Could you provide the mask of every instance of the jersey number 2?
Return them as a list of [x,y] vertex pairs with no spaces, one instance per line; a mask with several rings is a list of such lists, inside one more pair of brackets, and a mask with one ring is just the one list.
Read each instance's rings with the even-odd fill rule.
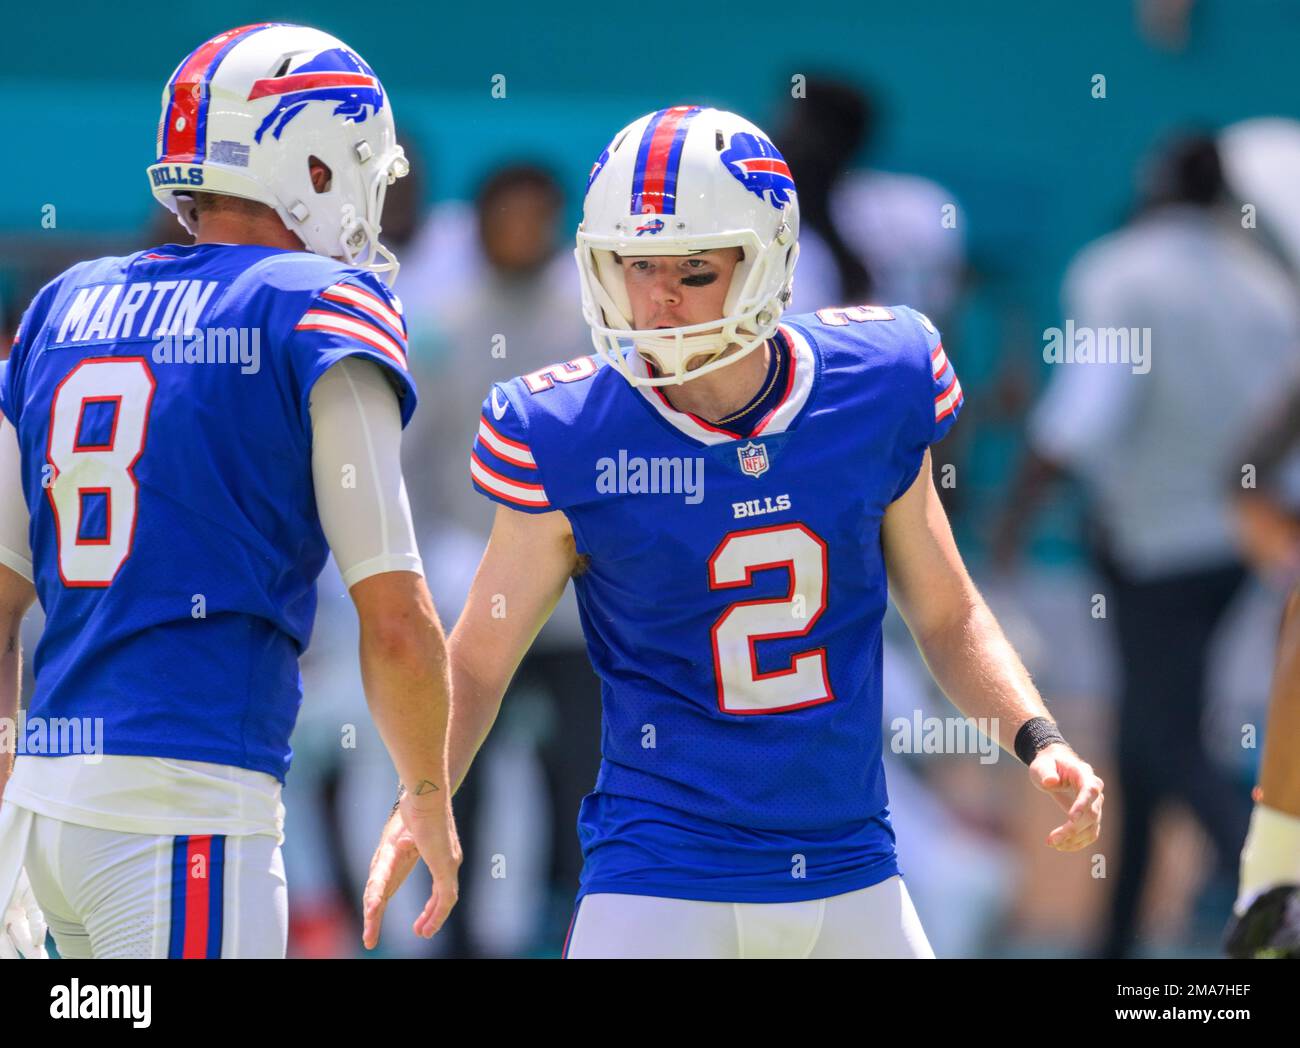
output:
[[[83,359],[61,382],[53,395],[46,457],[50,466],[47,493],[56,521],[60,578],[69,587],[108,587],[131,551],[138,509],[138,485],[133,470],[143,452],[156,382],[143,357]],[[85,432],[88,409],[98,426],[93,435]]]
[[752,586],[754,571],[779,568],[787,570],[790,583],[785,597],[737,601],[728,606],[712,627],[711,636],[719,710],[733,714],[770,714],[814,705],[833,700],[824,647],[794,654],[786,668],[759,672],[757,642],[808,635],[827,605],[828,557],[826,542],[800,522],[728,533],[709,559],[709,586],[714,590]]

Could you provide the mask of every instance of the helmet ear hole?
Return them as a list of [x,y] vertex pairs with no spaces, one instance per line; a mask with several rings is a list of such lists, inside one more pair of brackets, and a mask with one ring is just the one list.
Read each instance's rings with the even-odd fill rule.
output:
[[314,190],[318,194],[328,192],[331,187],[333,174],[329,166],[317,157],[313,155],[308,157],[309,176]]

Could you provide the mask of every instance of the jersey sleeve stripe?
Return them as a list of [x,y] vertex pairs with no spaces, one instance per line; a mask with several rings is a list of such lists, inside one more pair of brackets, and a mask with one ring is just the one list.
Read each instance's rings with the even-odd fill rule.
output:
[[954,374],[951,382],[943,392],[935,397],[935,410],[936,422],[940,421],[949,415],[954,413],[964,397],[959,382]]
[[939,345],[932,355],[932,374],[936,380],[940,378],[949,367],[949,362],[943,350],[942,345]]
[[309,310],[295,328],[299,330],[316,330],[355,337],[389,356],[402,367],[406,367],[404,347],[386,333],[373,325],[342,314],[317,310]]
[[[350,313],[334,308],[327,303],[319,303],[311,312],[323,313],[329,315],[340,316],[359,324],[363,324],[393,341],[402,354],[406,356],[407,342],[406,336],[401,328],[390,328],[384,324],[372,323],[364,316],[358,317]],[[358,308],[349,304],[349,308]]]
[[530,469],[536,469],[537,465],[534,457],[526,445],[503,436],[495,430],[485,418],[481,418],[478,436],[491,452],[499,458],[514,465]]
[[475,482],[487,492],[512,503],[530,507],[549,507],[550,503],[541,485],[513,481],[489,468],[472,451],[470,463],[471,474]]
[[379,298],[366,290],[343,284],[335,284],[322,293],[322,298],[351,306],[364,312],[387,325],[402,338],[407,337],[403,318]]

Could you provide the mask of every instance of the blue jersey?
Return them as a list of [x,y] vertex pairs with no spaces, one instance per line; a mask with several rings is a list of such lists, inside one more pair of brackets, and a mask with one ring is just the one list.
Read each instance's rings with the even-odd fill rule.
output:
[[350,354],[374,360],[390,374],[401,396],[404,423],[415,408],[399,304],[373,275],[314,254],[263,247],[204,244],[161,248],[77,265],[43,288],[24,317],[9,364],[0,375],[0,408],[19,433],[35,584],[47,621],[34,658],[36,689],[27,715],[31,718],[100,718],[103,753],[177,758],[233,765],[284,778],[290,761],[289,739],[302,695],[297,659],[309,641],[315,610],[315,582],[328,554],[313,495],[309,395],[327,368]]
[[888,598],[879,530],[884,512],[916,479],[927,448],[946,433],[961,406],[961,390],[931,322],[906,307],[858,307],[787,318],[779,330],[793,360],[784,397],[748,437],[739,438],[671,407],[657,389],[634,386],[595,358],[582,358],[492,387],[471,458],[472,481],[484,495],[517,510],[566,513],[585,567],[575,581],[590,657],[603,685],[602,768],[578,821],[586,860],[580,889],[742,902],[825,897],[869,885],[897,873],[882,762],[882,621]]

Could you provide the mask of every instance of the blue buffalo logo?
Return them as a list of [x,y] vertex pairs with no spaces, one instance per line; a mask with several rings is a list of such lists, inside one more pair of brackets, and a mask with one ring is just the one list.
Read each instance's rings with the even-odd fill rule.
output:
[[587,191],[590,191],[592,185],[599,174],[608,161],[610,152],[609,146],[600,155],[591,168],[587,184]]
[[740,132],[732,136],[730,147],[720,154],[720,159],[735,178],[747,189],[779,210],[789,203],[795,187],[788,165],[772,143],[752,133]]
[[260,143],[268,129],[277,140],[286,126],[309,102],[336,102],[332,115],[351,119],[359,123],[384,107],[383,89],[373,71],[355,54],[345,49],[334,48],[322,51],[287,75],[256,80],[252,86],[248,101],[266,97],[276,97],[276,104],[258,126],[253,138]]
[[657,234],[665,228],[665,222],[661,219],[655,219],[637,227],[636,228],[636,236],[641,236],[647,233],[652,235]]

